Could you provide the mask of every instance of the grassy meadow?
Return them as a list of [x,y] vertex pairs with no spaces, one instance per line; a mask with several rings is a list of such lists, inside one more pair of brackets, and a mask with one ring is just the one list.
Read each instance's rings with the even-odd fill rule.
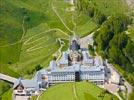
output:
[[[35,66],[40,64],[42,66],[47,67],[49,62],[52,58],[52,55],[58,50],[60,46],[57,40],[58,38],[62,38],[63,39],[68,40],[70,35],[76,34],[80,36],[88,35],[91,31],[97,27],[97,25],[86,15],[75,10],[75,7],[69,3],[64,1],[65,0],[38,0],[38,2],[35,0],[18,0],[1,0],[0,11],[1,11],[0,16],[1,23],[0,24],[0,42],[0,56],[1,54],[0,61],[0,66],[2,70],[0,71],[3,73],[8,74],[3,67],[8,67],[8,68],[13,70],[21,75],[26,75],[29,71],[33,70]],[[68,45],[67,42],[66,45]]]
[[113,15],[123,13],[128,13],[128,10],[130,13],[128,6],[129,5],[127,5],[125,0],[88,0],[91,1],[93,3],[94,3],[95,6],[103,13],[107,15]]
[[13,93],[12,89],[9,89],[9,90],[5,92],[2,96],[2,99],[0,100],[11,100],[12,98],[12,91]]
[[[33,70],[34,70],[35,66],[40,65],[44,67],[48,67],[49,61],[53,59],[53,55],[57,52],[60,47],[58,40],[58,38],[64,39],[65,45],[61,50],[63,51],[67,49],[69,36],[75,34],[81,37],[90,34],[93,30],[97,28],[98,26],[91,18],[81,12],[77,11],[74,6],[64,0],[0,0],[0,73],[8,74],[9,75],[15,77],[23,76],[28,78],[34,74]],[[127,7],[124,0],[90,0],[96,7],[107,15],[128,11]],[[57,100],[59,100],[58,97],[61,97],[61,100],[65,100],[66,95],[66,93],[71,97],[70,100],[74,100],[75,99],[72,88],[74,84],[71,83],[67,84],[63,84],[55,86],[49,89],[47,94],[45,92],[41,98],[50,98],[50,100],[54,99],[49,95],[53,94]],[[91,98],[95,98],[95,100],[101,100],[97,96],[100,92],[102,90],[88,83],[76,83],[76,87],[78,96],[81,100],[83,100],[89,96]],[[11,100],[11,95],[12,91],[10,90],[2,95],[3,100]],[[4,87],[8,85],[0,81],[0,91]],[[90,88],[93,87],[96,89],[87,90],[86,88]],[[107,94],[106,97],[111,98],[110,94]],[[65,94],[61,95],[59,94],[65,93]],[[66,91],[62,91],[66,89]],[[99,90],[99,92],[95,92]],[[61,93],[56,92],[58,91]]]
[[[109,93],[105,93],[104,90],[103,90],[95,85],[91,83],[87,82],[79,82],[77,83],[71,83],[59,84],[51,87],[45,92],[40,96],[39,100],[90,100],[88,99],[93,100],[118,100],[118,98]],[[101,96],[98,95],[105,95],[101,97]]]
[[128,35],[131,39],[133,42],[134,40],[134,23],[132,27],[128,29]]

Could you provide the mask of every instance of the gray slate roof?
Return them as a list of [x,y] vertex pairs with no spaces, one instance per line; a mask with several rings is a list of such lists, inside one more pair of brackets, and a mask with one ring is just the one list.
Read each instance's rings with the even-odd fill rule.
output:
[[76,40],[73,40],[70,46],[70,50],[74,51],[78,51],[80,49],[80,45],[78,44]]
[[23,88],[30,88],[38,90],[39,88],[39,87],[38,83],[34,80],[23,80],[20,78],[14,83],[13,90],[15,88],[20,84],[21,84],[25,87]]

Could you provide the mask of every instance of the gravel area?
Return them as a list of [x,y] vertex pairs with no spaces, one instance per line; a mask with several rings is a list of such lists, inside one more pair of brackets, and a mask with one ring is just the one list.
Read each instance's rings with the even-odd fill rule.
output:
[[134,9],[134,0],[126,0],[127,3],[130,8]]

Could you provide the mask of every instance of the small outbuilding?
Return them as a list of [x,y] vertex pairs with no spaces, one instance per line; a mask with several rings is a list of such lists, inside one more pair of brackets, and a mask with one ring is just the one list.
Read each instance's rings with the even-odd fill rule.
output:
[[14,84],[13,88],[14,92],[14,95],[26,95],[24,96],[31,95],[38,95],[39,93],[39,87],[38,83],[34,80],[22,80],[20,77]]

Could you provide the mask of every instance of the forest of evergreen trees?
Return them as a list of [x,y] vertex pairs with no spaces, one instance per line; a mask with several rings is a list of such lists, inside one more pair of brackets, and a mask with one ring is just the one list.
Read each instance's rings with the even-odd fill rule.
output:
[[94,44],[97,48],[98,53],[104,58],[110,59],[109,60],[109,62],[119,65],[124,71],[124,77],[134,86],[134,53],[134,43],[127,35],[125,31],[126,31],[128,25],[131,24],[131,20],[127,17],[124,15],[120,15],[122,16],[118,16],[110,18],[110,19],[103,24],[102,23],[101,28],[100,30],[95,32],[94,39]]

